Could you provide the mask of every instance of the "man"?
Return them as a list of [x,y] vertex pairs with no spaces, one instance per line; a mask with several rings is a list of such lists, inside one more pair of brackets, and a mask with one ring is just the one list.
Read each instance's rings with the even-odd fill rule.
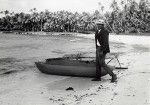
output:
[[[95,33],[95,37],[96,51],[96,78],[93,79],[93,81],[101,81],[101,67],[103,67],[107,72],[110,76],[112,76],[111,82],[115,82],[117,78],[116,74],[114,74],[110,68],[109,68],[105,62],[105,60],[106,54],[110,52],[109,45],[109,33],[104,27],[104,21],[102,20],[98,22],[97,23],[97,29]],[[98,46],[98,42],[99,44],[101,46]]]

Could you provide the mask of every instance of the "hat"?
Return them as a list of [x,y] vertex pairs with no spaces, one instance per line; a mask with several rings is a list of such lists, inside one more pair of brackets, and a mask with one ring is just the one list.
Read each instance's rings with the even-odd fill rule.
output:
[[99,20],[94,23],[99,24],[105,25],[104,24],[104,20]]

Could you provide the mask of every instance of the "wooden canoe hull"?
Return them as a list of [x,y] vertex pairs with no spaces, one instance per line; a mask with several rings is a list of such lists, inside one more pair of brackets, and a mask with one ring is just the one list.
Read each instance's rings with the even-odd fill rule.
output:
[[[81,61],[75,60],[52,60],[48,62],[37,62],[35,63],[38,69],[43,73],[55,75],[70,76],[85,77],[95,77],[96,73],[96,67],[94,62]],[[107,75],[107,73],[102,67],[102,76]],[[113,67],[109,66],[112,71],[113,69]]]

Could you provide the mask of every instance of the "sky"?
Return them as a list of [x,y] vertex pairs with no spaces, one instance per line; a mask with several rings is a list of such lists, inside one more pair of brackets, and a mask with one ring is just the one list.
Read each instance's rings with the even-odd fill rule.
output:
[[[105,6],[105,11],[108,10],[110,10],[110,4],[111,4],[113,0],[0,0],[0,11],[9,10],[7,11],[14,12],[12,11],[17,12],[29,12],[29,10],[33,8],[37,8],[38,11],[45,11],[46,9],[53,12],[56,11],[63,10],[67,10],[73,12],[84,12],[82,11],[88,12],[92,12],[99,9],[99,7],[98,3],[101,2],[101,4]],[[118,1],[122,1],[120,0],[115,0]],[[134,1],[138,1],[140,0],[136,0]]]

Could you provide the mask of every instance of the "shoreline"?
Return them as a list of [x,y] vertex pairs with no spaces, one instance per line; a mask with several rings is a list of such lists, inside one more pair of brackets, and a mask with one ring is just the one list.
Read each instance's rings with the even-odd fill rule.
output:
[[121,35],[134,36],[150,36],[150,33],[127,33],[129,34],[125,33],[116,34],[114,33],[109,33],[111,34],[115,35],[113,34],[117,35]]
[[[29,35],[71,35],[84,34],[85,35],[94,34],[94,32],[86,32],[88,33],[80,32],[46,32],[42,31],[34,32],[30,31],[32,32],[28,32],[20,31],[21,32],[13,31],[0,31],[0,33],[7,34],[13,33],[14,34]],[[116,36],[120,35],[133,36],[150,36],[150,33],[127,33],[129,34],[125,33],[122,33],[118,34],[114,33],[110,33],[110,35],[118,35]]]

